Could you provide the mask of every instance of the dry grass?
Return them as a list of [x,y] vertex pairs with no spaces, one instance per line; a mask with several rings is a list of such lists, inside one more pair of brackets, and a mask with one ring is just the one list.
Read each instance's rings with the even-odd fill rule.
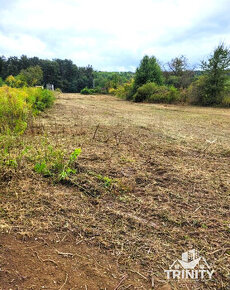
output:
[[[80,146],[83,150],[76,166],[78,174],[70,178],[66,185],[53,184],[52,180],[43,178],[33,172],[31,163],[26,157],[21,160],[20,168],[4,170],[0,180],[1,211],[0,216],[2,231],[20,234],[24,237],[32,237],[42,233],[70,234],[77,238],[86,240],[91,247],[99,247],[100,251],[115,261],[119,279],[114,285],[120,288],[131,285],[129,289],[150,289],[153,279],[158,286],[166,283],[164,271],[184,251],[190,248],[197,248],[216,271],[214,280],[206,282],[194,282],[186,285],[170,282],[172,287],[179,289],[227,289],[229,282],[229,231],[230,155],[230,110],[220,109],[167,105],[137,104],[127,102],[108,96],[84,96],[76,94],[63,94],[58,99],[53,109],[39,119],[31,128],[23,138],[23,146],[30,144],[33,148],[40,147],[41,136],[46,136],[46,140],[55,147],[64,149],[69,153]],[[126,274],[130,275],[128,279],[124,278]]]

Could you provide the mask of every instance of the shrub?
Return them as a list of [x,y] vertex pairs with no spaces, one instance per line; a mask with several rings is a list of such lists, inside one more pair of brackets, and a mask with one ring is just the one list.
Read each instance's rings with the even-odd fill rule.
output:
[[131,81],[126,83],[122,86],[118,86],[118,89],[116,91],[116,95],[121,98],[124,99],[128,100],[132,100],[133,98],[134,84],[134,80],[132,79]]
[[27,122],[29,117],[34,114],[37,114],[38,112],[50,107],[54,101],[54,96],[52,91],[44,90],[37,88],[23,88],[19,89],[5,86],[0,88],[0,133],[14,133],[19,134],[24,132],[27,126]]
[[117,89],[113,88],[109,88],[108,93],[112,95],[116,95],[117,93]]
[[5,81],[5,82],[9,87],[14,88],[21,88],[28,85],[27,84],[25,81],[21,80],[19,76],[15,77],[11,75],[7,77]]
[[0,78],[0,87],[2,87],[4,83],[1,77]]
[[0,89],[0,132],[3,133],[11,133],[9,132],[22,133],[26,129],[27,125],[27,121],[29,114],[31,110],[31,105],[26,102],[27,94],[23,91],[18,92],[17,89],[13,89],[6,86],[1,88]]
[[140,102],[147,101],[155,92],[156,94],[157,89],[157,85],[154,83],[147,83],[138,88],[136,94],[134,96],[134,101],[136,102]]
[[190,85],[187,91],[188,99],[189,103],[196,105],[206,105],[208,101],[209,97],[205,90],[207,78],[204,74],[203,76],[201,76],[194,82]]
[[186,88],[187,89],[180,88],[178,92],[179,96],[178,101],[181,103],[188,103],[188,89]]
[[172,103],[172,100],[174,98],[170,96],[172,95],[173,97],[174,93],[169,91],[171,90],[167,87],[165,86],[158,86],[155,91],[148,99],[149,102],[156,103]]
[[16,87],[16,80],[14,76],[11,75],[9,76],[5,79],[5,83],[10,87],[12,88]]
[[159,86],[154,83],[148,83],[144,85],[137,89],[137,93],[134,96],[134,101],[139,102],[143,102],[143,101],[155,103],[173,103],[178,102],[181,100],[180,93],[175,87],[171,86],[170,87],[164,86]]
[[37,88],[35,92],[36,94],[36,100],[34,106],[38,111],[44,111],[44,109],[49,108],[53,105],[54,101],[54,96],[53,92],[49,90],[38,89]]
[[170,86],[168,92],[168,101],[169,103],[173,103],[180,102],[181,101],[181,97],[180,92],[178,89],[173,86]]
[[80,92],[81,94],[88,95],[95,94],[96,92],[96,90],[94,89],[90,89],[86,87],[87,88],[82,89]]
[[213,98],[212,98],[207,90],[207,86],[208,76],[206,75],[202,75],[194,82],[190,85],[187,91],[187,95],[189,103],[196,105],[208,106],[209,105],[216,105],[225,106],[229,107],[230,99],[230,88],[229,81],[227,81],[223,90],[215,99],[215,103]]
[[81,94],[88,95],[90,94],[90,91],[87,87],[85,88],[80,91]]
[[230,107],[230,95],[226,96],[225,95],[222,101],[222,105],[226,107]]

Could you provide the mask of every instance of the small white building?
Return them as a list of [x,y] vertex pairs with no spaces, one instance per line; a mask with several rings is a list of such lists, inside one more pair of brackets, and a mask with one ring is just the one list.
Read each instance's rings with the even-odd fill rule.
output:
[[46,84],[46,89],[54,91],[54,85],[52,84]]

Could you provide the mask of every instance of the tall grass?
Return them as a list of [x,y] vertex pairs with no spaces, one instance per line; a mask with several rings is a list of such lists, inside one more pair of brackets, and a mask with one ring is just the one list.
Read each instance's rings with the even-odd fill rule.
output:
[[22,134],[26,129],[29,118],[34,115],[47,108],[51,107],[54,101],[54,96],[53,92],[47,90],[43,90],[39,88],[11,88],[7,86],[2,86],[4,87],[0,87],[0,134]]

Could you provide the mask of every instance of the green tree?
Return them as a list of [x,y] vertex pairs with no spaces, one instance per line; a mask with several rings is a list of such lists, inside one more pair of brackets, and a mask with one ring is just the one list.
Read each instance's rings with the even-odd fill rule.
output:
[[36,85],[41,84],[41,82],[43,78],[43,72],[40,66],[36,65],[38,66],[31,66],[24,70],[25,69],[21,70],[21,71],[18,77],[19,77],[20,80],[26,82],[29,86],[33,86]]
[[54,87],[61,87],[63,83],[62,78],[64,81],[65,77],[61,78],[60,73],[59,65],[57,61],[43,60],[42,62],[43,78],[44,84],[54,84]]
[[0,77],[4,78],[4,73],[6,60],[4,56],[0,56]]
[[155,57],[154,56],[150,57],[146,55],[143,58],[141,61],[140,66],[137,68],[134,80],[134,89],[135,91],[140,87],[145,84],[149,82],[153,82],[159,85],[162,85],[163,83],[163,75],[160,67]]
[[207,61],[203,61],[201,66],[203,70],[205,78],[205,83],[203,88],[203,92],[202,105],[213,105],[222,103],[225,91],[229,76],[228,75],[230,67],[230,50],[222,43],[216,48],[211,56]]
[[10,75],[11,75],[15,76],[19,74],[21,68],[20,67],[20,63],[18,58],[16,57],[9,57],[6,62],[4,66],[4,68],[3,77],[5,78]]

